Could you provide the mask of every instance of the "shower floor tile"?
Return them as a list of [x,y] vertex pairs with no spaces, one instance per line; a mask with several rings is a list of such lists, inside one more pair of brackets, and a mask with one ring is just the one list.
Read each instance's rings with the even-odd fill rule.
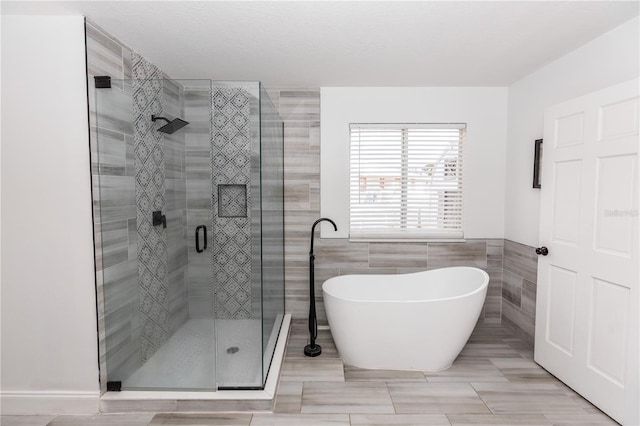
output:
[[[214,389],[218,386],[260,386],[262,373],[262,341],[260,320],[215,320],[206,318],[189,320],[139,369],[123,381],[123,389],[154,388],[188,390]],[[218,378],[215,376],[217,363]],[[218,343],[216,347],[216,334]]]
[[147,388],[176,389],[215,389],[215,343],[214,322],[210,319],[193,319],[188,321],[169,338],[152,357],[122,383],[124,389]]
[[217,378],[218,386],[237,386],[252,387],[261,386],[262,382],[262,329],[260,320],[243,319],[239,320],[221,320],[217,319],[217,352],[216,357],[218,378]]

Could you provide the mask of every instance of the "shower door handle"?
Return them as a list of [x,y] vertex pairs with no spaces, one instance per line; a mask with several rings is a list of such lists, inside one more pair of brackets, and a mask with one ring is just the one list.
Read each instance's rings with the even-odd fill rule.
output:
[[[207,233],[206,226],[202,225],[196,227],[195,233],[196,247],[196,251],[197,253],[201,253],[205,250],[207,249]],[[202,248],[200,248],[200,229],[203,229],[204,243]]]

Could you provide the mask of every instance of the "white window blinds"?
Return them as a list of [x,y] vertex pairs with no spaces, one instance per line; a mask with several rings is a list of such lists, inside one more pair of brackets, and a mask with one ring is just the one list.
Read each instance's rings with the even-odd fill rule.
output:
[[462,148],[466,124],[350,124],[350,239],[456,239],[463,238],[462,185]]

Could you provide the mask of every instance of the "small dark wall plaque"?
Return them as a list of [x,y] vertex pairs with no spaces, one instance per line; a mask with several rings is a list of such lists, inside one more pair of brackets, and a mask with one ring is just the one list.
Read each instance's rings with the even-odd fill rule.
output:
[[247,192],[246,185],[240,184],[220,184],[218,187],[218,216],[228,218],[247,218]]
[[541,188],[541,165],[542,149],[543,139],[539,139],[535,141],[534,156],[533,179],[533,188]]

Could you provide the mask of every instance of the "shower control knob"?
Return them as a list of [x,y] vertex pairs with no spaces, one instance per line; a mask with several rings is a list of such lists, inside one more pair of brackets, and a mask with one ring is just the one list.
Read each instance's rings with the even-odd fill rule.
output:
[[536,254],[544,256],[547,256],[549,252],[547,247],[543,246],[535,249]]

